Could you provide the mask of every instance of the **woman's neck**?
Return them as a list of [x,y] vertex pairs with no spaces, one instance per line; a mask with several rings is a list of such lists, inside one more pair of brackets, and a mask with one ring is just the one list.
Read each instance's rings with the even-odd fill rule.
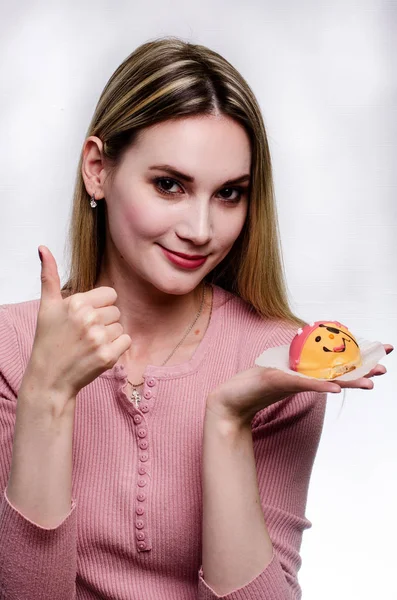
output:
[[117,298],[114,305],[118,307],[121,313],[119,321],[123,328],[124,333],[128,334],[132,341],[130,348],[122,355],[125,362],[133,361],[147,362],[153,364],[160,364],[180,341],[199,313],[203,298],[203,293],[205,285],[205,294],[200,316],[192,329],[186,337],[183,343],[184,348],[198,344],[202,338],[208,325],[212,303],[212,286],[202,283],[188,294],[181,295],[157,293],[153,293],[148,289],[132,289],[123,285],[116,285],[112,283],[105,277],[100,277],[94,287],[107,286],[114,287],[117,293]]

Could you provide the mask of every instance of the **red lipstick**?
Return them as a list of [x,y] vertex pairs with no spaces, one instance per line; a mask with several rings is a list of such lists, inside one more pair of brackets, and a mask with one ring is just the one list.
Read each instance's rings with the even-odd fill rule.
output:
[[207,256],[199,255],[187,255],[182,253],[176,252],[171,251],[161,246],[160,246],[164,254],[172,263],[184,268],[189,269],[194,269],[199,267],[205,263]]

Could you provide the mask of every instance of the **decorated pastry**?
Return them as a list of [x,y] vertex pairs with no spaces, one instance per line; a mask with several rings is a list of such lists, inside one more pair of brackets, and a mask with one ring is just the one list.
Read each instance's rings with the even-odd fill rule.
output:
[[363,363],[358,343],[347,327],[336,321],[316,321],[298,330],[290,345],[289,354],[289,365],[290,369],[311,377],[327,379],[333,379],[355,369]]

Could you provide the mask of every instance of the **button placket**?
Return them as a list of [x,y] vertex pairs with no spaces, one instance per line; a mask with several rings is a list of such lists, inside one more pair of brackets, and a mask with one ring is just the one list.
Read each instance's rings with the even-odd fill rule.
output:
[[[149,481],[148,476],[149,471],[147,466],[148,454],[142,454],[139,458],[140,463],[138,468],[139,476],[137,482],[137,486],[138,492],[136,497],[137,501],[135,510],[136,514],[135,523],[136,538],[137,550],[138,552],[151,550],[151,542],[148,530],[148,523],[146,506],[148,485]],[[144,467],[141,461],[142,459],[146,463]]]
[[[148,401],[151,399],[155,400],[155,390],[157,383],[156,378],[151,376],[145,380],[144,388],[142,394],[141,405],[140,407],[142,412],[147,412],[149,406]],[[145,410],[142,408],[145,407]]]
[[140,451],[138,454],[138,473],[137,484],[135,530],[136,532],[136,542],[138,552],[151,550],[152,546],[149,531],[148,519],[146,505],[147,507],[148,490],[150,483],[150,461],[148,437],[148,425],[144,415],[149,412],[150,408],[148,401],[155,398],[154,389],[158,381],[153,377],[149,377],[145,382],[144,389],[139,407],[139,413],[135,414],[133,418],[135,426],[137,445]]
[[143,529],[144,527],[144,521],[141,519],[137,519],[135,523],[137,529]]

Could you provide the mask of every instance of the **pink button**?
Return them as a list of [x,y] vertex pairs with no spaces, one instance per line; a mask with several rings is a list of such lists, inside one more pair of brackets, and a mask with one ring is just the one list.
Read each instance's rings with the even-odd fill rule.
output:
[[139,415],[135,415],[133,418],[135,423],[138,424],[140,424],[142,421],[142,417]]
[[137,496],[137,499],[141,502],[143,502],[146,498],[146,494],[143,492],[139,492]]
[[146,390],[144,393],[144,398],[147,399],[151,398],[152,396],[152,392],[150,390]]
[[138,531],[136,535],[137,539],[140,540],[144,540],[145,538],[145,533],[142,531]]
[[145,440],[140,440],[138,443],[139,448],[144,449],[146,450],[148,447],[148,442]]
[[138,543],[138,548],[141,550],[145,550],[146,548],[146,543],[143,541]]
[[136,528],[139,529],[143,529],[144,525],[144,523],[142,519],[138,519],[135,524],[136,524]]
[[147,385],[150,387],[154,387],[156,384],[156,380],[154,378],[150,378],[147,382]]
[[149,458],[147,453],[142,453],[140,456],[140,461],[145,462],[149,459],[147,458]]
[[145,512],[143,507],[139,506],[136,510],[136,513],[139,515],[143,515],[144,513]]
[[146,480],[142,479],[141,479],[139,480],[138,481],[138,485],[139,487],[143,487],[147,485],[147,484]]
[[141,439],[142,438],[146,437],[147,433],[147,432],[148,431],[143,428],[142,428],[138,430],[138,435]]
[[140,466],[138,470],[139,474],[142,475],[146,474],[146,472],[147,472],[145,467],[144,466]]
[[143,413],[147,413],[149,411],[149,407],[147,403],[143,403],[140,407],[140,408]]

